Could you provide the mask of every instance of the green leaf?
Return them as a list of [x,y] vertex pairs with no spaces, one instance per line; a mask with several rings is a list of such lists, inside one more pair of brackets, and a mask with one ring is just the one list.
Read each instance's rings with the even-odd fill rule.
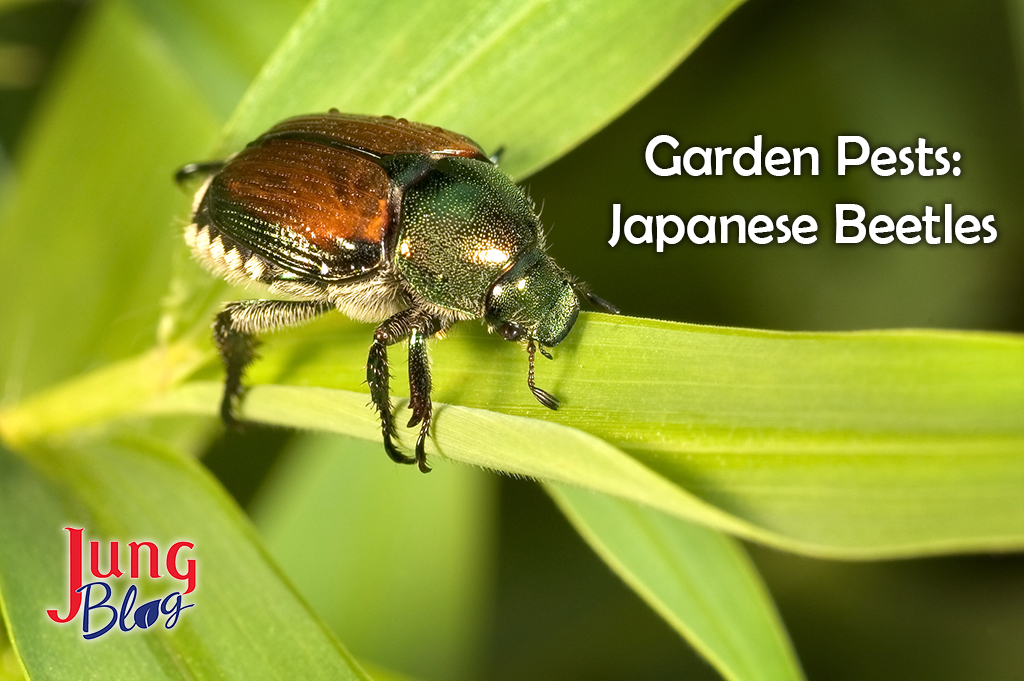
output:
[[[293,592],[264,553],[250,524],[216,482],[192,458],[141,442],[88,443],[58,450],[36,450],[30,454],[31,464],[0,449],[0,546],[20,548],[0,552],[0,604],[17,650],[32,679],[161,679],[368,678]],[[68,534],[64,527],[85,528],[85,541],[122,541],[122,561],[127,561],[126,542],[148,540],[165,550],[176,540],[195,544],[189,557],[196,560],[197,589],[184,598],[195,606],[182,612],[175,628],[166,631],[163,616],[156,628],[125,634],[116,629],[90,642],[82,638],[81,617],[61,626],[46,618],[45,609],[56,608],[63,614],[68,606]],[[183,590],[183,583],[167,578],[139,583],[140,599]],[[112,583],[118,605],[128,577]],[[106,624],[106,614],[98,611],[93,615]]]
[[478,679],[488,626],[486,604],[491,585],[496,479],[478,470],[441,461],[430,476],[410,475],[381,454],[379,443],[333,436],[311,435],[298,438],[253,505],[251,514],[270,552],[295,586],[355,655],[425,679]]
[[[553,423],[435,402],[434,422],[437,432],[446,434],[439,443],[428,442],[427,451],[459,461],[543,480],[570,483],[645,503],[677,515],[746,536],[781,543],[787,542],[708,505],[655,473],[611,445],[582,431]],[[242,415],[249,420],[312,430],[319,430],[379,441],[380,426],[363,393],[328,389],[257,385],[248,392]],[[222,387],[220,383],[194,382],[150,404],[147,411],[153,414],[215,414]],[[402,428],[406,442],[415,440],[415,430]]]
[[0,381],[0,403],[12,403],[22,396],[87,369],[151,348],[171,270],[169,254],[180,245],[180,229],[169,218],[189,200],[174,185],[171,176],[175,167],[197,155],[210,143],[218,125],[192,87],[125,3],[105,2],[91,8],[67,61],[25,144],[16,190],[0,216],[0,270],[8,274],[0,291]]
[[345,112],[398,115],[449,128],[473,137],[487,149],[508,148],[502,167],[519,178],[556,159],[625,110],[672,70],[739,2],[735,0],[675,0],[653,3],[642,0],[621,0],[611,3],[598,0],[508,0],[486,4],[471,0],[404,0],[392,2],[321,0],[310,7],[250,89],[229,125],[227,150],[235,150],[283,117],[337,107]]
[[793,650],[770,597],[748,556],[738,542],[716,532],[619,499],[553,483],[546,487],[560,507],[587,542],[619,576],[714,665],[726,679],[742,681],[761,679],[779,680],[803,678]]
[[[538,382],[564,400],[562,409],[552,413],[535,403],[525,386],[526,361],[520,349],[466,325],[432,347],[436,401],[532,418],[506,421],[496,413],[441,408],[434,432],[440,450],[450,457],[536,477],[578,484],[641,502],[728,531],[817,556],[875,558],[951,552],[1020,549],[1024,541],[1024,340],[1012,335],[923,331],[835,333],[787,333],[707,327],[584,313],[552,363],[539,359]],[[303,410],[321,408],[324,393],[310,389],[275,394],[254,390],[245,409],[249,417],[378,438],[362,384],[370,328],[335,316],[271,337],[251,372],[251,382],[326,387],[354,391],[343,412],[321,422],[301,415]],[[204,411],[213,412],[215,390],[205,395]],[[556,423],[574,427],[571,431],[551,428]]]
[[0,617],[0,681],[27,681],[23,668],[13,648],[11,647],[9,638],[2,617]]
[[208,106],[224,120],[228,117],[261,67],[306,5],[308,0],[262,0],[257,11],[250,11],[248,4],[235,0],[129,0],[146,22],[149,31],[159,36],[165,48],[202,94]]

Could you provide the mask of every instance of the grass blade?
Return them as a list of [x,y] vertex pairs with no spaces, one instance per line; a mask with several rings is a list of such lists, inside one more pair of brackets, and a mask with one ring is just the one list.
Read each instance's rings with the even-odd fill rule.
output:
[[[355,655],[425,679],[477,679],[487,632],[486,604],[491,586],[496,479],[474,468],[441,463],[429,477],[411,476],[380,455],[378,443],[320,434],[298,436],[253,505],[252,516],[270,552],[300,592]],[[397,627],[409,635],[395,635]],[[387,588],[366,588],[373,583]]]
[[188,80],[162,52],[128,4],[106,1],[91,8],[51,95],[25,144],[16,191],[0,217],[0,269],[10,274],[0,292],[0,382],[0,403],[12,403],[48,384],[152,347],[171,270],[169,254],[180,243],[179,229],[172,227],[170,217],[188,202],[170,180],[174,168],[209,144],[218,126]]
[[738,542],[722,534],[616,498],[553,483],[546,488],[575,527],[602,559],[637,593],[696,648],[726,678],[734,681],[799,679],[803,677],[784,628],[757,571]]
[[402,116],[450,128],[472,137],[487,149],[506,146],[503,168],[520,178],[557,158],[618,115],[655,85],[739,3],[734,0],[677,0],[655,3],[633,0],[609,3],[598,0],[509,0],[484,4],[469,0],[394,0],[390,2],[321,0],[310,7],[245,96],[230,124],[226,149],[236,149],[285,116],[337,108],[347,112]]
[[[249,522],[214,480],[192,458],[138,442],[100,443],[74,448],[32,452],[30,463],[0,449],[0,547],[0,597],[9,631],[31,679],[233,679],[314,677],[348,679],[368,679],[280,576],[263,551]],[[182,539],[195,543],[197,588],[191,595],[196,607],[183,612],[177,626],[170,630],[161,627],[124,634],[116,630],[90,641],[83,640],[80,619],[60,626],[45,617],[46,607],[67,608],[68,526],[86,528],[86,540],[153,541],[164,548]]]
[[[948,552],[1017,549],[1024,545],[1024,341],[1011,335],[922,331],[867,332],[827,334],[769,332],[709,327],[583,314],[579,326],[559,348],[556,360],[538,367],[539,382],[564,400],[562,409],[552,413],[536,404],[525,388],[525,358],[515,345],[499,341],[470,326],[433,346],[436,400],[567,425],[594,436],[593,448],[629,454],[635,463],[746,528],[757,527],[788,548],[822,556],[872,558]],[[358,437],[377,437],[362,385],[369,329],[335,316],[273,338],[251,373],[252,382],[337,388],[360,395],[350,414]],[[584,481],[585,476],[619,474],[616,454],[554,476],[542,459],[504,448],[491,423],[466,421],[461,432],[447,431],[442,413],[435,430],[440,448],[450,455],[453,441],[488,442],[493,455],[473,454],[474,462],[497,468],[613,491]],[[297,418],[298,392],[282,400],[268,400],[253,417],[281,421]],[[319,427],[305,419],[302,427]]]

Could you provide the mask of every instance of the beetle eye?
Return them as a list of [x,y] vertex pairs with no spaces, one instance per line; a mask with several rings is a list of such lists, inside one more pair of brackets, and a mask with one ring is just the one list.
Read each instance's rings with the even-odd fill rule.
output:
[[523,333],[522,327],[518,324],[514,322],[508,322],[502,326],[499,330],[500,335],[507,341],[515,341],[522,337]]

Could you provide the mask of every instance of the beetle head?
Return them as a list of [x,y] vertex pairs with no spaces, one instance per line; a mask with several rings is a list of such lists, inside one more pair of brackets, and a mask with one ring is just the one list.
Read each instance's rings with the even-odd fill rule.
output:
[[569,277],[538,249],[525,254],[495,282],[488,293],[485,315],[486,323],[509,341],[534,340],[542,346],[552,347],[560,343],[574,326],[579,310],[579,301]]

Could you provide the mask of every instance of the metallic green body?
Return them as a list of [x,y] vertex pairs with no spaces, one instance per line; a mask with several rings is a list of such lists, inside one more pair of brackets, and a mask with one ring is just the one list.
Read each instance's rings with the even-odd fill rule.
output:
[[452,310],[471,318],[484,318],[493,330],[511,322],[523,327],[526,336],[551,347],[566,337],[580,307],[567,275],[544,253],[543,232],[532,205],[521,189],[493,164],[473,159],[446,158],[435,161],[431,169],[405,190],[401,208],[401,221],[392,258],[395,268],[416,294],[432,305]]

